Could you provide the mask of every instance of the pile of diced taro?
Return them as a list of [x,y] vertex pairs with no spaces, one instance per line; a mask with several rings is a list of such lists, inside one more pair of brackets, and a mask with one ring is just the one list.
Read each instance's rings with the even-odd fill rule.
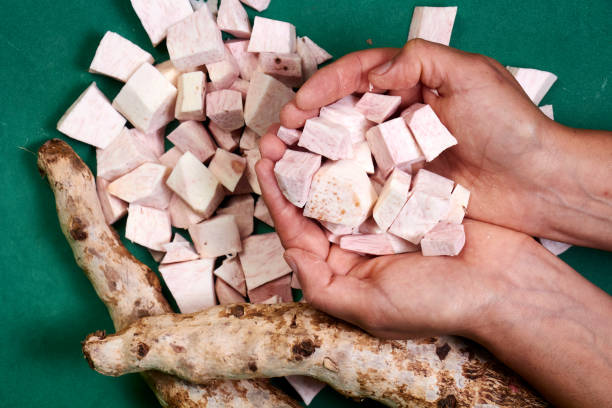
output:
[[[242,302],[269,303],[292,301],[291,288],[300,286],[283,257],[283,249],[276,233],[253,235],[254,217],[273,227],[273,222],[262,198],[254,167],[260,157],[258,140],[279,118],[280,109],[295,96],[294,91],[332,56],[307,37],[296,37],[295,27],[289,23],[256,16],[252,25],[241,2],[259,11],[266,9],[271,0],[222,0],[217,11],[217,0],[131,0],[132,6],[155,47],[165,39],[170,59],[155,65],[150,53],[110,30],[103,36],[89,70],[125,83],[111,103],[93,82],[59,120],[58,131],[97,148],[97,189],[102,209],[109,225],[127,215],[126,238],[147,248],[160,264],[159,271],[182,313],[195,312],[217,304]],[[386,255],[421,250],[424,255],[458,255],[465,241],[462,223],[470,194],[463,186],[421,168],[457,142],[428,105],[415,104],[397,115],[400,97],[370,93],[360,97],[350,95],[321,110],[319,117],[308,120],[302,130],[280,128],[278,135],[289,147],[274,169],[279,185],[289,201],[304,210],[304,215],[319,220],[330,240],[345,249],[363,254]],[[457,7],[416,7],[408,39],[420,37],[448,45]],[[557,77],[544,71],[516,68],[512,71],[531,97],[541,99]],[[290,381],[308,404],[323,385],[307,377],[289,377]],[[181,123],[166,136],[166,126],[176,119]],[[191,240],[172,232],[172,228],[186,230]],[[222,31],[234,37],[223,42]],[[165,151],[166,137],[174,146]]]

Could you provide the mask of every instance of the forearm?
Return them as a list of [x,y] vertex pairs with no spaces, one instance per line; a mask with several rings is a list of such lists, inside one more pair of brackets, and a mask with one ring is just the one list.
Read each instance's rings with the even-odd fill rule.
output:
[[493,307],[488,326],[478,329],[474,337],[500,359],[519,373],[553,403],[565,407],[603,407],[609,402],[609,380],[612,375],[612,298],[590,283],[564,263],[543,250],[534,250],[524,256],[518,263],[516,274],[500,284],[501,292],[499,304]]
[[611,250],[612,246],[612,132],[575,129],[556,124],[550,127],[553,134],[546,143],[550,154],[547,166],[548,171],[544,173],[542,191],[540,198],[545,227],[541,236],[560,241],[585,246]]

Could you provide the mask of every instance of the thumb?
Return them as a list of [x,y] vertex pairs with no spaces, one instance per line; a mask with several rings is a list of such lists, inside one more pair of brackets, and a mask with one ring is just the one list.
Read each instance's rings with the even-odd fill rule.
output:
[[361,310],[371,299],[371,290],[368,284],[352,276],[335,274],[325,260],[312,253],[300,249],[292,248],[285,252],[285,260],[297,275],[306,300],[316,308],[341,319],[363,327],[364,323],[364,315]]
[[420,39],[414,39],[405,44],[401,52],[390,61],[370,71],[368,78],[373,87],[390,90],[403,89],[411,89],[420,83],[431,89],[436,89],[443,95],[449,92],[453,74],[457,69],[465,65],[470,56],[470,54],[439,44],[430,42]]

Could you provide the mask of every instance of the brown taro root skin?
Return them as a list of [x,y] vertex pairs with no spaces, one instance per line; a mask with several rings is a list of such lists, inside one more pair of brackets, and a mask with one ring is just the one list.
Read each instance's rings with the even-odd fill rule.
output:
[[217,306],[198,313],[183,315],[170,314],[142,319],[115,335],[107,336],[89,335],[84,344],[84,353],[96,370],[104,374],[114,376],[145,370],[160,370],[194,382],[204,382],[213,378],[236,379],[293,375],[307,375],[328,383],[341,393],[357,399],[370,398],[390,406],[407,407],[470,406],[482,404],[492,407],[544,407],[549,405],[530,390],[520,379],[478,346],[457,337],[444,336],[413,340],[383,340],[374,338],[357,328],[337,320],[302,303],[286,303],[277,305],[247,304]]
[[[52,139],[45,143],[38,151],[38,165],[41,175],[47,178],[54,193],[60,226],[73,251],[76,261],[91,282],[98,295],[108,309],[116,329],[120,330],[144,316],[152,316],[172,312],[171,308],[162,294],[159,279],[149,268],[141,263],[123,246],[114,230],[107,225],[97,197],[94,179],[90,170],[68,144],[58,139]],[[206,408],[242,407],[246,408],[273,407],[298,407],[300,405],[264,380],[220,381],[209,381],[199,386],[160,372],[144,372],[143,377],[164,407]]]

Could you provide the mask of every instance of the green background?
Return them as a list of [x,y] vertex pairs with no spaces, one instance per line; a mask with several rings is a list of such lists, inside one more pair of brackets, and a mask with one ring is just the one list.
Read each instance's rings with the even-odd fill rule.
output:
[[[0,336],[0,405],[6,407],[41,407],[92,406],[135,407],[156,406],[156,399],[137,375],[117,379],[104,377],[90,370],[82,357],[79,343],[85,335],[97,329],[112,330],[112,324],[104,307],[77,266],[58,226],[52,194],[47,184],[38,176],[34,153],[46,139],[60,136],[55,127],[57,120],[92,80],[112,99],[121,86],[117,81],[87,73],[87,69],[100,39],[106,30],[115,31],[153,53],[158,62],[166,58],[165,44],[153,49],[128,0],[85,1],[79,0],[1,0],[0,27],[0,91],[2,95],[0,119],[0,176],[2,189],[0,201],[0,230],[3,234],[0,256],[2,279],[0,294],[5,317]],[[605,0],[583,2],[557,1],[508,1],[476,0],[447,3],[424,1],[272,0],[271,7],[261,15],[292,22],[300,35],[308,35],[336,57],[355,50],[371,47],[392,46],[400,47],[406,39],[414,5],[459,5],[451,45],[465,50],[487,54],[508,65],[535,67],[556,73],[559,79],[542,103],[553,103],[557,120],[571,126],[605,129],[612,129],[612,84],[608,84],[612,71],[612,2]],[[573,248],[561,257],[594,283],[612,294],[612,254],[583,248]],[[327,389],[314,400],[313,406],[350,406],[355,404]],[[94,164],[94,149],[76,141],[68,141],[90,166]],[[150,255],[140,247],[127,245],[140,259],[151,265]]]

